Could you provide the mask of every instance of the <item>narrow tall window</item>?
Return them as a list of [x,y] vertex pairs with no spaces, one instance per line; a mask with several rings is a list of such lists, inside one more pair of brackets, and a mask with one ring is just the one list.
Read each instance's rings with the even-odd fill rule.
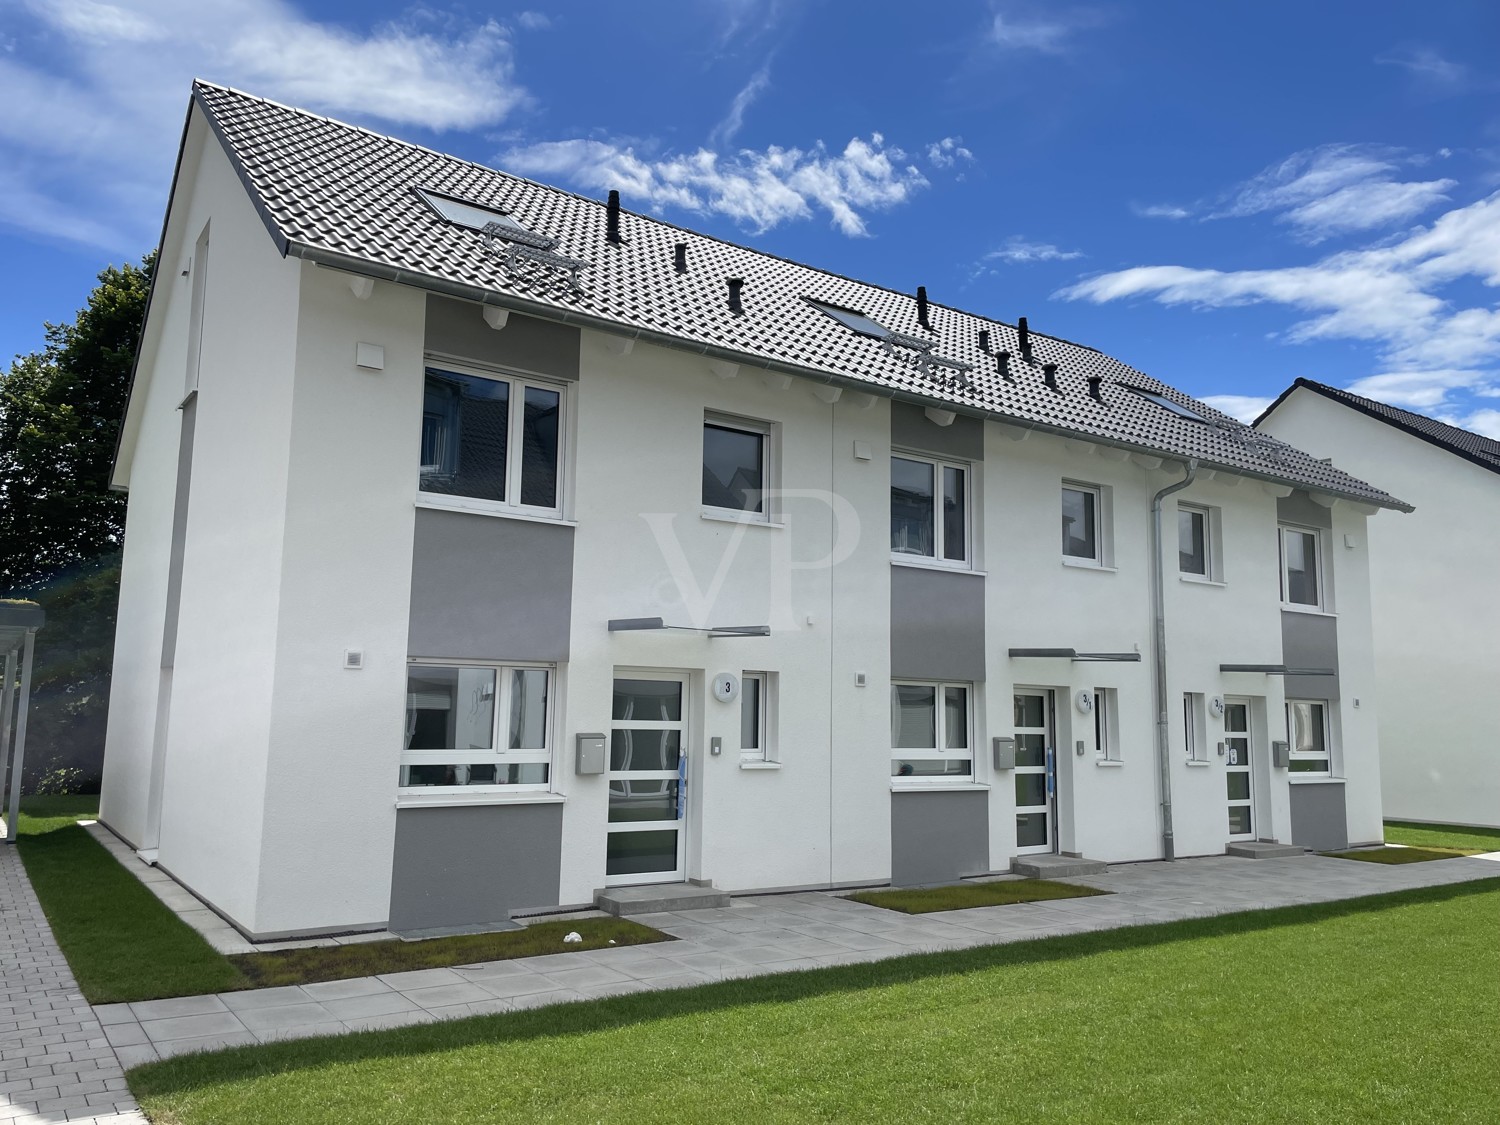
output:
[[970,502],[968,496],[968,470],[966,466],[907,455],[891,457],[891,548],[894,555],[927,559],[955,566],[965,566],[970,560]]
[[1205,701],[1202,693],[1185,693],[1183,697],[1184,731],[1184,747],[1189,761],[1200,762],[1207,762],[1207,750],[1206,733],[1207,727]]
[[1095,688],[1093,692],[1093,712],[1097,755],[1100,761],[1120,761],[1118,721],[1115,689]]
[[771,761],[774,757],[771,750],[771,694],[773,678],[768,672],[743,672],[740,702],[741,733],[740,746],[742,761]]
[[1096,488],[1074,485],[1064,485],[1062,489],[1062,548],[1065,557],[1098,563],[1102,562],[1099,529],[1099,492]]
[[1281,594],[1283,603],[1313,607],[1322,607],[1322,581],[1319,552],[1319,534],[1314,531],[1282,526],[1280,533],[1282,572]]
[[1179,556],[1179,568],[1182,574],[1206,578],[1210,577],[1209,556],[1209,518],[1206,510],[1185,504],[1178,507]]
[[1288,732],[1290,743],[1290,772],[1297,773],[1329,774],[1331,770],[1326,702],[1289,700],[1286,704]]

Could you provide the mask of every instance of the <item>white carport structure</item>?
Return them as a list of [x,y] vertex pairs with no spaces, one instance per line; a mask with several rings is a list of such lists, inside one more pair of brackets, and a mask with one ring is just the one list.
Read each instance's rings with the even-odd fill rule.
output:
[[0,792],[4,794],[5,842],[14,843],[18,833],[18,816],[36,632],[45,622],[45,612],[36,602],[0,600],[0,673],[3,690],[0,694]]

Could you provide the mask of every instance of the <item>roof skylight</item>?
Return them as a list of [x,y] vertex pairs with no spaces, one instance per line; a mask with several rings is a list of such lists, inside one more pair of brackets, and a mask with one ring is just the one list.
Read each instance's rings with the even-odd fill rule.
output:
[[861,313],[813,300],[807,299],[809,304],[819,311],[841,323],[856,333],[878,339],[886,339],[891,335],[891,331],[873,319]]
[[523,231],[527,229],[508,215],[498,210],[465,200],[438,194],[425,188],[416,188],[417,193],[437,214],[451,223],[481,232],[491,223],[499,223],[503,226]]
[[1129,386],[1128,389],[1143,398],[1180,417],[1207,424],[1209,420],[1191,408],[1176,402],[1159,393],[1137,387]]

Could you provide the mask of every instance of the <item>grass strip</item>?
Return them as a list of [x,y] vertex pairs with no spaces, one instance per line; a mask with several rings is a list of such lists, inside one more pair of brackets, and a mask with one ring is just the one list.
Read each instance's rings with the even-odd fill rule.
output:
[[[1500,980],[1500,878],[1338,902],[1250,912],[799,972],[377,1032],[183,1056],[131,1070],[128,1081],[153,1120],[179,1125],[355,1125],[420,1120],[426,1125],[519,1121],[956,1121],[1182,1122],[1493,1121],[1493,1054],[1474,1045],[1494,1041],[1500,1022],[1494,990],[1473,988],[1474,979]],[[1439,1017],[1412,1019],[1412,996]]]
[[1492,828],[1391,821],[1385,821],[1385,842],[1417,847],[1429,847],[1461,850],[1466,854],[1500,851],[1500,828]]
[[912,915],[1002,905],[1103,895],[1109,893],[1094,888],[1045,880],[1028,880],[973,882],[922,888],[865,891],[846,896],[854,901]]
[[1475,854],[1471,851],[1439,848],[1402,846],[1396,847],[1369,848],[1321,853],[1329,857],[1390,865],[1397,865],[1457,858]]
[[[552,954],[650,943],[671,939],[654,929],[618,917],[536,922],[518,930],[405,941],[390,940],[236,955],[229,958],[249,983],[243,987],[272,987]],[[565,944],[564,936],[576,931],[583,941]]]

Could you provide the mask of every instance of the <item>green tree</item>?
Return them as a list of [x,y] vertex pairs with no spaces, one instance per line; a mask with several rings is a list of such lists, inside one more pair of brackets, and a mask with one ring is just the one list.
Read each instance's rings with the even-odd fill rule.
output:
[[124,495],[109,491],[109,479],[154,264],[150,254],[137,266],[108,267],[73,322],[46,325],[46,343],[40,351],[17,357],[0,380],[0,596],[33,598],[47,608],[48,622],[38,635],[25,785],[66,783],[70,788],[97,782],[102,758],[125,511]]

